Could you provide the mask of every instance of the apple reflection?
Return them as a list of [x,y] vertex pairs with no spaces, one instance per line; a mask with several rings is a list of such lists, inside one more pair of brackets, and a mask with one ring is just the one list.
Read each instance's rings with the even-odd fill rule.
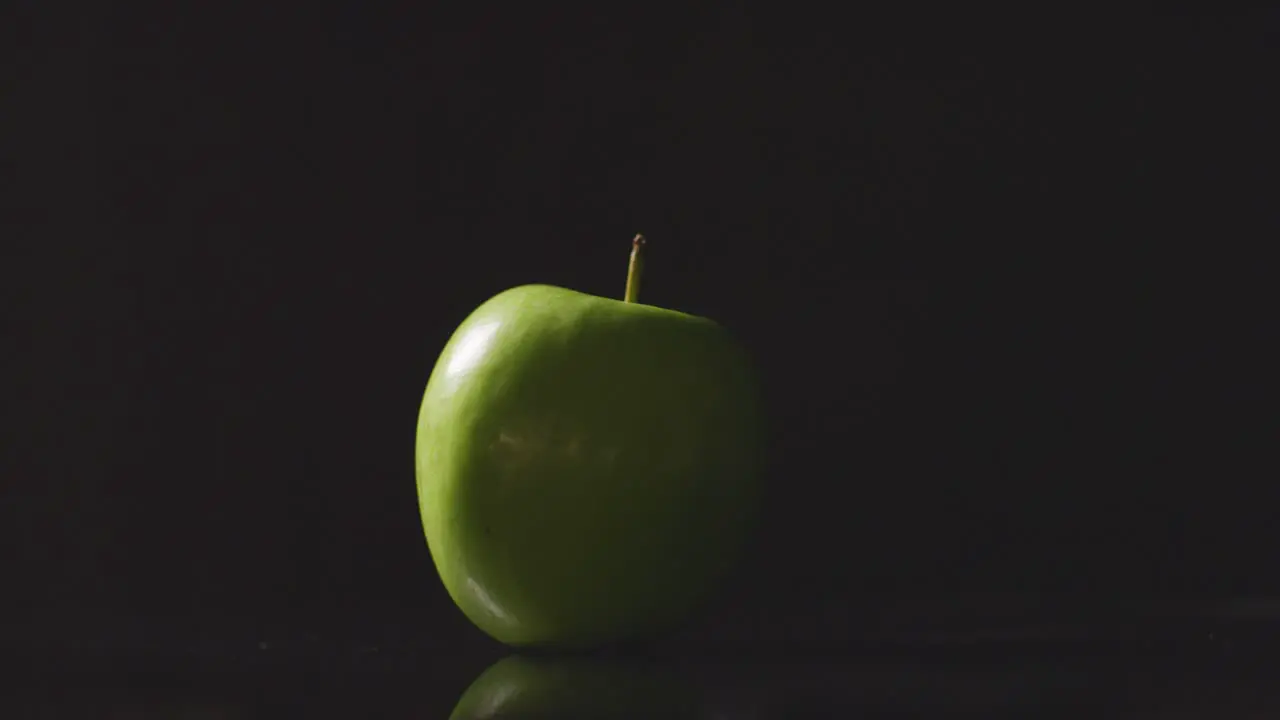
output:
[[488,668],[465,691],[455,706],[450,720],[465,720],[535,718],[659,718],[678,720],[711,717],[702,711],[702,703],[694,685],[675,669],[655,662],[633,659],[611,659],[540,657],[514,655],[503,659]]

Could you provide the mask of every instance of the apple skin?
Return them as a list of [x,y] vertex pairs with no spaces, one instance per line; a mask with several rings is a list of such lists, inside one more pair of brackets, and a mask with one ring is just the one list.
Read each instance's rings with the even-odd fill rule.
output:
[[699,689],[677,671],[660,665],[632,662],[602,662],[596,659],[563,659],[511,656],[499,661],[482,673],[461,696],[449,720],[483,720],[495,718],[592,718],[662,718],[677,720],[704,717]]
[[761,496],[763,418],[757,380],[747,354],[720,325],[708,319],[658,307],[594,296],[548,285],[526,285],[500,293],[476,309],[451,336],[428,381],[417,421],[416,470],[421,519],[434,565],[454,602],[475,625],[498,641],[514,647],[582,649],[629,641],[669,628],[689,615],[731,569],[750,531]]

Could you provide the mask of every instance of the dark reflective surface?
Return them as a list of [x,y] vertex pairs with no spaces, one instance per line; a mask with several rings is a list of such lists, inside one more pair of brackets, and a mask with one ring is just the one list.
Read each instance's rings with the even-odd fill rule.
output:
[[747,719],[809,717],[1019,717],[1216,718],[1257,717],[1280,709],[1280,667],[1274,623],[1240,623],[1229,625],[1183,624],[1078,641],[970,640],[866,646],[838,654],[800,655],[763,649],[732,655],[670,651],[608,656],[505,655],[500,648],[424,639],[375,646],[288,637],[241,647],[228,639],[218,654],[171,656],[155,654],[6,654],[0,706],[1,717],[204,718],[312,717],[467,718],[614,718],[633,717]]
[[971,663],[860,659],[789,659],[781,657],[738,662],[673,662],[660,665],[611,661],[590,661],[509,657],[489,668],[465,693],[455,709],[453,718],[581,718],[596,717],[731,718],[842,717],[849,713],[932,713],[1025,711],[1037,713],[1100,708],[1106,691],[1117,686],[1115,668],[1065,663],[976,662]]

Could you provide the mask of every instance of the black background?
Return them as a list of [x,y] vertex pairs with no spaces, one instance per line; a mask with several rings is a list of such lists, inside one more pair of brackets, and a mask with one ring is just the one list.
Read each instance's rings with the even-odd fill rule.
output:
[[741,336],[763,367],[771,421],[771,503],[745,571],[724,600],[725,635],[786,624],[826,638],[860,627],[863,599],[1016,593],[1076,599],[1170,593],[1221,597],[1275,589],[1276,419],[1266,349],[1276,333],[1269,302],[1275,232],[1274,75],[1280,18],[1273,13],[1153,15],[856,13],[843,18],[709,9],[670,15],[481,7],[455,15],[381,3],[238,9],[218,3],[70,13],[27,2],[8,26],[4,112],[4,470],[0,492],[0,538],[9,618],[149,618],[246,626],[416,623],[441,637],[474,637],[436,579],[419,525],[412,467],[414,424],[423,386],[443,342],[472,308],[506,287],[534,281],[620,296],[631,235],[650,237],[645,301],[714,317]]

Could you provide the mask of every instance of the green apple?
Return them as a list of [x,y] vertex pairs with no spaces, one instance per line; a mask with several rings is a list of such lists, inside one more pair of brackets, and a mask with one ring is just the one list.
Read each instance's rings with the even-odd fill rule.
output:
[[636,237],[623,301],[542,285],[521,286],[498,294],[468,316],[444,347],[426,385],[417,425],[416,470],[421,517],[431,557],[447,591],[466,616],[489,636],[514,647],[587,648],[632,640],[673,626],[699,606],[732,565],[748,534],[760,496],[763,424],[757,381],[747,354],[723,327],[709,319],[637,302],[643,237]]
[[583,659],[573,660],[511,656],[500,661],[482,673],[462,695],[450,716],[451,720],[477,720],[499,718],[592,718],[664,718],[670,720],[700,717],[700,699],[696,688],[676,671],[661,666],[631,662],[605,662]]

